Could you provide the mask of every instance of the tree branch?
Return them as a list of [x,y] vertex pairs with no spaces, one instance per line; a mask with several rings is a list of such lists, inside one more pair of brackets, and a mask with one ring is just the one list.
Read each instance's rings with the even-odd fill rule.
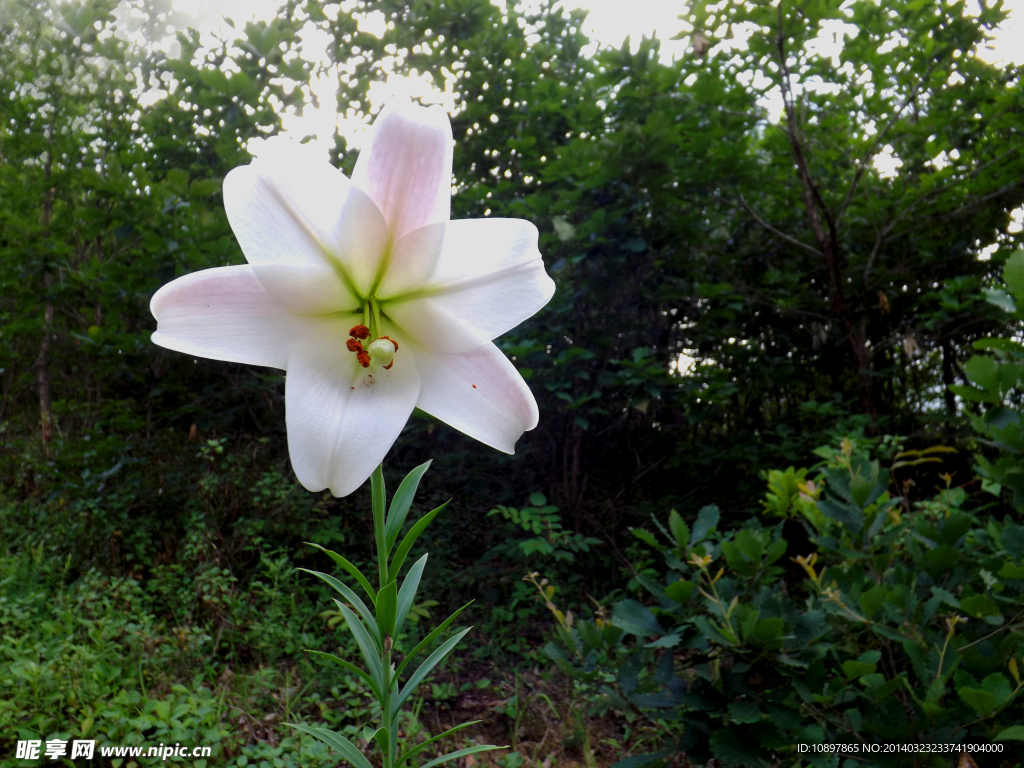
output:
[[938,53],[932,63],[915,86],[898,107],[894,115],[877,135],[871,147],[858,164],[853,180],[847,193],[836,215],[837,222],[841,220],[852,198],[857,185],[866,170],[867,165],[877,153],[877,149],[888,132],[900,117],[908,105],[912,102],[928,79],[935,68],[948,51],[948,47]]
[[[866,284],[874,262],[885,240],[895,227],[921,203],[931,198],[936,197],[964,182],[974,178],[987,168],[1013,154],[1022,148],[1024,144],[1018,144],[1006,152],[976,168],[971,172],[953,180],[920,196],[900,212],[878,235],[864,271],[864,280]],[[999,195],[1021,183],[1015,182],[971,204],[973,206]],[[957,215],[959,209],[947,215]],[[907,230],[898,237],[916,228]]]
[[790,244],[809,252],[817,256],[821,256],[822,252],[810,245],[809,245],[790,236],[770,225],[759,216],[746,201],[741,193],[739,199],[740,203],[755,220],[762,227]]
[[[950,217],[962,215],[976,208],[989,200],[1004,194],[1024,184],[1024,181],[1017,181],[1000,188],[995,191],[945,215]],[[890,240],[895,240],[905,236],[931,223],[926,221],[910,227],[893,236]]]

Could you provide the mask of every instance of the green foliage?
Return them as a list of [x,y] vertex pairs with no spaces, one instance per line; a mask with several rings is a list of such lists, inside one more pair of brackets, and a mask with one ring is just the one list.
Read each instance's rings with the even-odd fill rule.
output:
[[[512,558],[519,557],[529,557],[535,554],[552,557],[556,561],[573,562],[576,553],[589,552],[590,548],[601,543],[599,539],[564,530],[558,511],[558,507],[548,504],[545,495],[533,492],[530,497],[531,506],[520,509],[501,505],[489,511],[488,516],[499,515],[511,525],[505,527],[509,534],[504,543],[495,547],[494,552],[499,555]],[[538,534],[525,540],[519,539],[513,532],[517,526],[524,532]]]
[[[380,712],[379,727],[365,726],[362,735],[365,742],[378,748],[384,768],[398,768],[428,746],[466,727],[464,723],[412,746],[399,739],[399,732],[404,719],[403,705],[472,628],[460,629],[426,657],[402,684],[400,677],[405,667],[447,630],[449,626],[467,606],[456,611],[411,649],[396,669],[392,661],[392,654],[407,614],[415,599],[427,558],[423,555],[408,571],[399,590],[396,578],[412,545],[447,502],[424,516],[414,524],[391,558],[392,550],[414,499],[417,486],[429,463],[416,468],[405,477],[388,509],[382,467],[378,466],[371,476],[372,505],[380,584],[375,594],[366,576],[343,557],[332,552],[325,552],[365,588],[372,604],[372,612],[351,589],[328,574],[310,571],[333,588],[355,608],[356,614],[338,599],[334,601],[358,648],[366,669],[362,669],[337,656],[312,651],[357,676],[377,699]],[[371,768],[371,763],[357,746],[341,733],[326,728],[291,724],[295,728],[324,742],[357,768]],[[438,765],[466,756],[502,748],[492,745],[476,745],[432,759],[424,767]]]
[[[998,496],[1006,488],[1016,509],[1024,510],[1024,427],[1021,417],[1020,395],[1024,376],[1024,347],[1017,338],[990,337],[975,341],[974,349],[988,354],[975,354],[963,365],[972,385],[951,386],[950,390],[968,402],[986,405],[985,413],[971,413],[971,423],[986,445],[998,450],[996,458],[976,453],[977,470],[985,480],[985,488]],[[988,290],[987,300],[1010,313],[1017,322],[1024,320],[1024,312],[1017,307],[1024,307],[1024,251],[1017,251],[1006,261],[1003,275],[1007,290],[993,289]]]
[[[63,585],[67,573],[45,557],[41,546],[30,556],[0,558],[0,651],[4,672],[0,676],[0,725],[4,733],[3,753],[13,755],[15,739],[94,739],[98,750],[107,746],[151,746],[161,743],[211,746],[211,765],[261,765],[265,759],[283,766],[299,765],[297,750],[304,749],[301,765],[330,766],[329,755],[310,740],[290,738],[247,745],[248,734],[236,714],[243,683],[250,683],[267,701],[274,690],[286,690],[295,683],[268,673],[244,682],[227,673],[211,672],[205,665],[217,640],[198,625],[169,625],[156,611],[159,602],[133,578],[109,579],[93,569],[69,588]],[[276,623],[279,633],[290,628],[282,613],[293,613],[296,606],[280,593],[263,593],[256,583],[252,601]],[[253,642],[267,631],[269,625],[251,624],[246,639]],[[296,687],[289,696],[294,705],[301,700]],[[276,713],[264,723],[271,733]],[[14,765],[14,759],[2,759],[0,765]],[[318,697],[302,702],[307,706]]]
[[[705,511],[691,525],[700,535],[686,536],[687,524],[673,511],[668,524],[679,536],[641,536],[664,558],[660,579],[640,579],[647,595],[614,603],[611,619],[575,620],[556,614],[559,643],[546,647],[555,663],[591,691],[595,707],[637,711],[663,731],[666,749],[656,761],[679,749],[696,761],[714,757],[724,765],[769,765],[802,760],[811,765],[830,764],[823,754],[797,754],[795,744],[977,742],[1011,739],[1022,689],[1020,619],[1024,605],[1019,524],[971,508],[963,491],[949,491],[907,513],[887,494],[886,469],[848,439],[838,449],[826,448],[813,485],[825,491],[813,502],[822,514],[818,525],[791,509],[795,488],[806,496],[808,470],[770,471],[764,512],[800,520],[809,540],[806,550],[790,551],[781,523],[767,528],[755,514],[739,527],[722,530],[716,512]],[[872,765],[908,765],[907,757],[876,754]],[[801,569],[797,575],[782,567],[784,554]]]

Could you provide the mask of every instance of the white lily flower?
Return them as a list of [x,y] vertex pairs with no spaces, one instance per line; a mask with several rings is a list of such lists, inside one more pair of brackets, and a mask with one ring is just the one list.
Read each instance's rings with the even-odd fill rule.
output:
[[373,123],[371,143],[360,154],[351,180],[300,145],[282,139],[267,141],[267,149],[249,165],[231,170],[223,183],[227,217],[249,264],[199,271],[174,280],[155,293],[150,306],[159,326],[151,339],[159,345],[195,356],[286,369],[286,422],[291,460],[297,477],[306,488],[345,496],[360,486],[383,459],[416,406],[493,448],[512,454],[518,437],[538,424],[537,404],[525,381],[492,341],[540,310],[553,295],[555,285],[543,268],[536,226],[522,219],[449,220],[453,139],[449,118],[440,107],[425,108],[409,104],[385,109]]

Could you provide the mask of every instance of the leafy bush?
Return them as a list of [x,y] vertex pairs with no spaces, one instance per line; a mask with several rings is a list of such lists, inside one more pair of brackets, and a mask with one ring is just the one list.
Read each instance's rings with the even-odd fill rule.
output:
[[[1024,510],[1024,425],[1021,398],[1024,375],[1024,346],[1018,338],[995,337],[982,339],[974,343],[975,350],[990,353],[972,356],[963,366],[973,385],[953,385],[948,388],[966,401],[988,405],[984,414],[970,413],[973,428],[981,435],[983,443],[1000,451],[995,459],[980,454],[975,456],[979,473],[986,481],[985,487],[998,496],[1004,486],[1009,492],[1017,511]],[[1004,268],[1005,289],[995,288],[986,290],[988,301],[1005,310],[1017,321],[1024,321],[1024,250],[1019,250],[1008,259]]]
[[[301,675],[313,671],[264,668],[235,675],[231,669],[245,653],[270,663],[284,652],[299,658],[301,647],[324,647],[328,639],[302,627],[305,612],[315,616],[315,605],[306,611],[290,588],[288,558],[263,558],[262,567],[247,585],[248,598],[242,600],[220,568],[208,567],[192,581],[187,565],[158,572],[147,588],[136,578],[114,578],[92,569],[67,586],[72,557],[57,561],[42,542],[30,551],[0,557],[0,734],[0,767],[14,766],[14,742],[19,739],[95,739],[97,750],[105,746],[152,746],[158,743],[211,746],[209,765],[299,766],[325,766],[335,764],[327,751],[308,736],[277,732],[290,709],[345,718],[353,730],[360,717],[359,700],[331,675],[307,675],[321,684],[319,692],[297,685]],[[196,556],[196,546],[185,547],[188,557]]]
[[[556,613],[559,642],[546,648],[558,666],[600,695],[596,707],[631,711],[659,725],[665,737],[661,750],[620,765],[666,764],[677,750],[698,761],[713,757],[731,766],[785,764],[837,765],[832,754],[798,753],[796,744],[830,744],[841,751],[876,744],[977,744],[1009,754],[1024,736],[1016,703],[1022,690],[1020,617],[1024,611],[1024,526],[970,506],[963,490],[953,487],[909,510],[888,494],[888,471],[861,446],[845,439],[807,482],[807,469],[772,472],[764,509],[733,530],[725,530],[717,507],[705,507],[690,525],[675,511],[652,531],[634,531],[663,558],[661,580],[638,576],[648,595],[647,604],[630,599],[615,603],[612,619],[579,620]],[[875,753],[869,759],[876,765],[949,765],[952,755]],[[794,552],[782,531],[795,520],[807,532],[808,549]],[[785,519],[773,525],[763,519],[768,510]],[[787,571],[786,562],[799,565],[799,574]]]
[[[573,562],[577,553],[590,552],[590,548],[601,543],[599,539],[568,531],[564,529],[556,506],[547,503],[547,499],[542,493],[532,493],[530,497],[530,506],[521,509],[499,505],[488,513],[489,516],[499,516],[510,524],[505,526],[506,540],[493,549],[495,554],[513,559],[527,557],[536,554],[553,557],[556,561]],[[516,527],[535,536],[520,540]]]

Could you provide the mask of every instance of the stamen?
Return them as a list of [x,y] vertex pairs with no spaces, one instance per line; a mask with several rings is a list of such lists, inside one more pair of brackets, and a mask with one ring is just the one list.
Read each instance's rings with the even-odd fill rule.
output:
[[354,352],[358,352],[364,350],[360,342],[354,338],[347,339],[346,345],[349,351]]
[[365,340],[370,334],[370,330],[366,325],[358,324],[350,329],[349,335],[355,339]]
[[356,353],[357,360],[362,367],[366,368],[370,367],[371,361],[370,355],[365,351],[361,350]]

